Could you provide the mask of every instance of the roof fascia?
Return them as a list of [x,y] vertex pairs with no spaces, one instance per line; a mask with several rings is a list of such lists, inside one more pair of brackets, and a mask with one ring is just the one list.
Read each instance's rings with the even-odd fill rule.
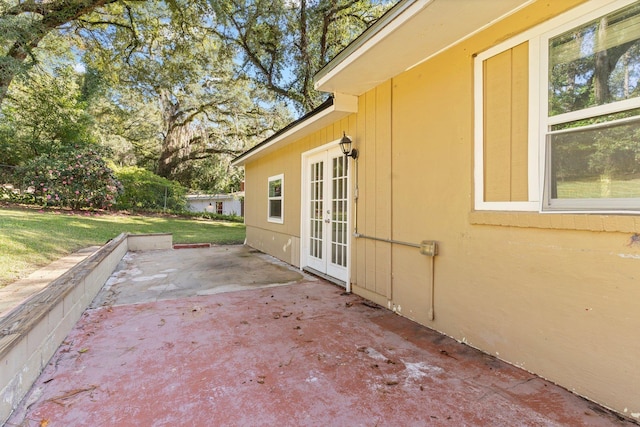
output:
[[382,39],[391,33],[397,28],[435,0],[402,0],[397,4],[386,12],[382,17],[367,29],[341,51],[314,75],[314,86],[317,90],[326,81],[345,68],[354,60],[374,46]]

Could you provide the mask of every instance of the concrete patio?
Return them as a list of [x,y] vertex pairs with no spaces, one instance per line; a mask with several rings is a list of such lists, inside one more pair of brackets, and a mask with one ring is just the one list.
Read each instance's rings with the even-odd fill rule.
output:
[[165,426],[172,425],[209,426],[420,426],[424,425],[477,426],[603,426],[632,424],[603,408],[550,383],[378,307],[323,280],[309,276],[245,246],[203,248],[128,253],[99,294],[54,355],[22,403],[7,422],[6,426]]

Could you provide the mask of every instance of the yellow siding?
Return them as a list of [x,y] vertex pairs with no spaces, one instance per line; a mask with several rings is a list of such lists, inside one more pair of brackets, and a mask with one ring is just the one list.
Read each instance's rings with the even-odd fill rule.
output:
[[[391,235],[391,205],[389,201],[391,190],[391,82],[387,82],[360,97],[357,118],[357,148],[360,152],[358,163],[359,174],[358,179],[359,192],[357,226],[360,234],[389,239]],[[391,244],[365,239],[354,239],[351,258],[355,260],[352,270],[352,280],[353,284],[375,294],[390,297],[391,287]]]
[[[440,242],[440,253],[435,259],[435,321],[428,319],[430,264],[414,249],[394,244],[392,261],[393,293],[389,304],[401,314],[540,375],[623,413],[640,413],[640,393],[634,373],[640,372],[640,342],[634,339],[640,324],[633,302],[640,298],[637,282],[640,269],[640,245],[632,243],[633,235],[640,232],[640,219],[611,215],[543,215],[535,213],[469,213],[472,209],[473,177],[473,55],[486,49],[536,22],[554,15],[556,10],[572,6],[568,2],[538,3],[419,66],[393,79],[392,108],[392,232],[394,239],[416,243],[426,239]],[[527,200],[526,118],[528,101],[526,97],[526,55],[521,46],[490,64],[490,90],[504,91],[487,100],[486,109],[496,108],[489,116],[489,141],[487,170],[487,200]],[[500,97],[511,100],[506,107]]]
[[[366,248],[368,242],[361,239],[357,239],[353,241],[352,250],[352,260],[354,260],[351,272],[353,283],[371,292],[371,284],[367,285],[365,265],[367,265]],[[367,130],[365,121],[366,113],[366,95],[359,97],[358,103],[357,126],[358,133],[357,148],[359,150],[358,169],[358,173],[359,177],[366,177],[366,164],[364,161],[364,145],[363,141],[367,140]],[[363,196],[364,195],[368,184],[366,180],[359,178],[359,196],[357,202],[357,214],[354,218],[354,224],[356,224],[359,230],[363,230],[364,224],[364,220],[359,220],[364,217],[359,211],[370,211],[367,208],[368,199]]]
[[510,201],[528,201],[528,122],[529,100],[528,92],[529,78],[528,42],[512,48],[512,101],[511,144],[511,174],[510,178],[511,188]]
[[[392,238],[391,225],[391,203],[389,203],[391,191],[391,173],[392,169],[391,158],[391,82],[389,81],[379,86],[376,90],[376,121],[375,125],[376,139],[376,151],[375,168],[377,177],[376,190],[376,212],[375,235],[380,238],[387,239]],[[391,296],[391,245],[383,242],[376,242],[376,294]]]
[[[375,132],[376,120],[375,89],[364,95],[365,105],[365,136],[362,142],[362,157],[358,166],[363,166],[364,179],[359,182],[365,185],[361,189],[362,199],[366,201],[365,211],[360,211],[360,213],[368,213],[360,216],[358,223],[361,224],[358,230],[364,234],[375,235],[376,216],[378,215],[376,208],[376,204],[378,195],[377,191],[376,160],[377,136]],[[365,240],[365,288],[376,292],[376,263],[377,259],[376,254],[377,242],[370,240]]]
[[504,83],[511,81],[512,58],[511,51],[506,51],[485,61],[484,66],[484,82],[485,92],[484,97],[485,133],[484,137],[485,201],[510,201],[511,153],[511,130],[510,125],[512,121],[511,112],[512,86]]
[[[438,240],[440,250],[431,271],[430,259],[414,248],[360,238],[352,241],[351,280],[357,293],[393,308],[400,314],[542,376],[625,414],[640,413],[640,391],[637,380],[640,369],[640,340],[635,339],[640,323],[636,305],[640,297],[640,246],[633,237],[640,232],[639,216],[473,212],[474,55],[581,2],[577,0],[557,2],[536,2],[422,64],[382,84],[359,98],[358,113],[275,153],[246,166],[248,238],[281,258],[288,239],[300,235],[300,172],[301,152],[340,138],[345,127],[360,151],[359,166],[358,233],[413,243],[428,240]],[[487,201],[527,200],[527,135],[526,44],[487,62],[487,165]],[[285,225],[266,223],[266,178],[277,173],[285,173]],[[431,302],[430,275],[435,277],[435,299]],[[435,321],[429,320],[429,305],[435,302]]]
[[484,61],[484,109],[485,201],[528,201],[528,165],[527,158],[528,136],[528,43],[524,43],[509,50],[494,56]]
[[[279,150],[247,164],[245,168],[245,223],[247,227],[247,244],[296,266],[300,266],[301,228],[301,195],[302,153],[330,143],[337,144],[344,131],[351,135],[356,135],[356,116],[351,116],[321,129]],[[284,175],[284,224],[271,223],[267,221],[267,187],[268,177],[280,174]]]

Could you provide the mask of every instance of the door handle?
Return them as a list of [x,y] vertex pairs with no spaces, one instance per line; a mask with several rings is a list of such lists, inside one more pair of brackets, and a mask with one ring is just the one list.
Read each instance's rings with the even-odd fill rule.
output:
[[325,223],[329,224],[331,221],[328,217],[326,220],[325,218]]

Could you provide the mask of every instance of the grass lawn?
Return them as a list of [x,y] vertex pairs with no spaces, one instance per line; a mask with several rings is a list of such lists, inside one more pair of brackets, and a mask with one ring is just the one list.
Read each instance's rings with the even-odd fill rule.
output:
[[566,181],[558,181],[557,186],[558,199],[603,198],[635,198],[640,197],[640,178],[633,179],[620,179],[602,180],[598,179]]
[[203,243],[222,244],[243,243],[245,236],[245,228],[243,224],[191,219],[181,219],[168,217],[115,215],[88,213],[81,214],[62,211],[44,211],[38,210],[0,207],[0,288],[63,256],[85,247],[102,244],[124,232],[135,234],[158,233],[172,233],[174,243]]

